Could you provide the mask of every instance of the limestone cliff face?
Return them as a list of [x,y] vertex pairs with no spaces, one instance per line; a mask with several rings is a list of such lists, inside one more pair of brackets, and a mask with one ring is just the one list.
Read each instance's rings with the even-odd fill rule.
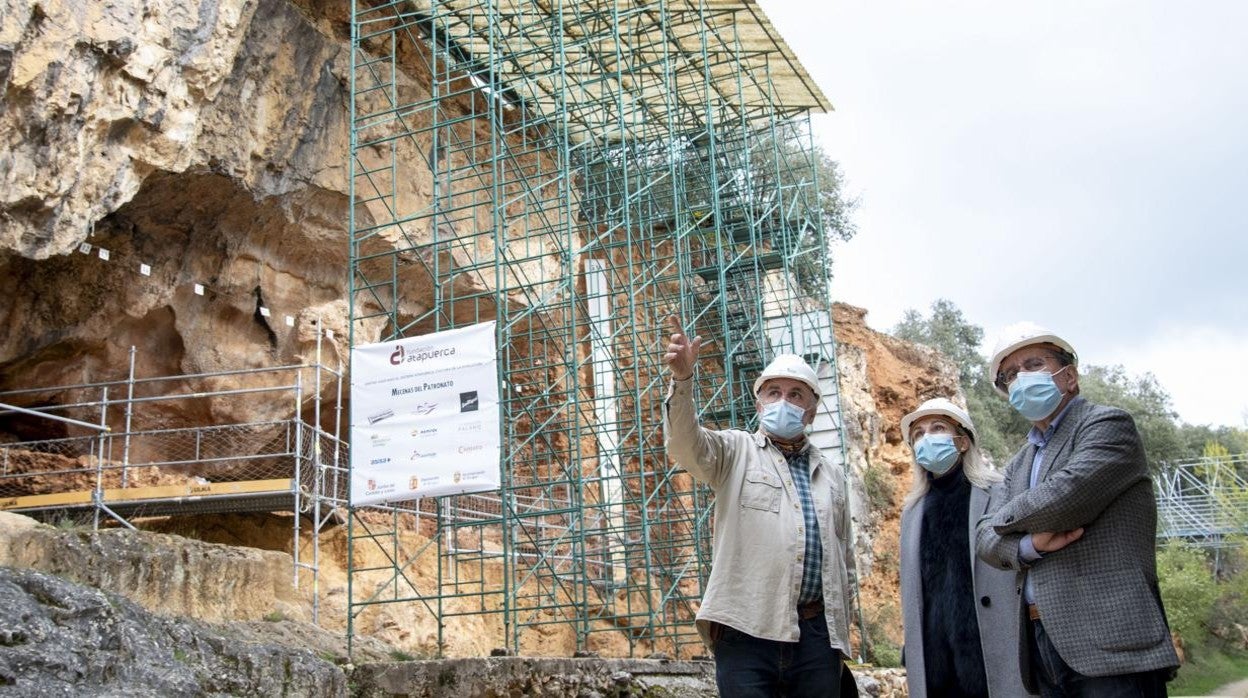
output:
[[[65,0],[0,0],[0,297],[0,323],[13,330],[0,337],[0,389],[122,378],[130,346],[136,346],[141,374],[166,376],[309,361],[317,328],[335,331],[322,358],[329,365],[345,359],[348,219],[352,212],[363,227],[385,214],[410,215],[431,204],[432,175],[388,184],[394,195],[371,198],[350,211],[348,171],[350,57],[348,3],[316,0],[128,0],[83,5]],[[401,321],[428,311],[434,292],[423,263],[410,263],[399,272]],[[568,263],[561,249],[538,251],[530,245],[500,270],[503,277],[548,278]],[[428,97],[427,55],[402,54],[394,88],[407,104]],[[520,244],[529,219],[561,220],[565,207],[552,197],[548,205],[520,201],[507,205],[505,230]],[[404,229],[401,241],[389,230],[360,243],[362,254],[430,240],[429,219]],[[442,269],[460,269],[466,254],[493,259],[492,241],[476,240],[470,252],[450,251],[436,261]],[[454,138],[481,143],[486,120],[474,116],[447,126]],[[236,401],[215,418],[241,421],[265,417],[256,401]],[[397,158],[428,161],[433,146],[408,137],[395,144]],[[452,281],[459,296],[490,289],[494,279],[466,272]],[[471,89],[443,106],[450,116],[479,114]],[[358,153],[364,169],[390,156],[389,145]],[[373,341],[380,330],[380,321],[357,326],[357,342]],[[551,156],[527,151],[515,158],[516,167],[530,167]],[[489,207],[479,206],[474,229],[490,229]],[[466,221],[448,221],[439,235],[456,236]]]
[[0,567],[0,688],[7,695],[43,696],[62,695],[174,696],[179,695],[287,695],[335,697],[349,694],[345,671],[306,648],[292,648],[264,642],[247,642],[240,635],[188,619],[155,616],[127,599],[40,572]]
[[[0,388],[116,378],[133,344],[146,375],[190,373],[291,362],[309,349],[315,320],[343,332],[345,316],[347,187],[346,78],[349,54],[340,38],[326,35],[298,6],[282,0],[123,0],[107,3],[4,1],[0,1],[0,244],[0,323],[15,330],[0,336]],[[268,319],[257,312],[262,305],[277,311]]]
[[956,366],[937,352],[872,330],[865,324],[866,310],[843,304],[834,305],[834,317],[847,455],[860,496],[854,501],[859,568],[864,615],[870,633],[877,642],[882,635],[895,645],[901,641],[899,581],[899,527],[902,502],[911,484],[912,456],[900,433],[900,418],[931,397],[950,397],[963,405]]

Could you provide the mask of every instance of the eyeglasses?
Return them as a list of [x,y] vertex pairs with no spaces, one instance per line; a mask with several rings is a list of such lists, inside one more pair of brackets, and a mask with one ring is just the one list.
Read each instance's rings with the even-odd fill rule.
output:
[[1020,372],[1036,372],[1049,368],[1052,357],[1033,356],[1026,359],[1018,366],[1011,367],[1005,370],[998,372],[996,379],[996,385],[1000,388],[1004,389],[1012,383]]

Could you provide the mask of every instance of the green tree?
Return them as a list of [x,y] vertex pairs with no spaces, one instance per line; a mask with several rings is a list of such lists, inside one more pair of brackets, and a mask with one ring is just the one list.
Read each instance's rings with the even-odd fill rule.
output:
[[898,338],[932,347],[957,364],[961,383],[964,389],[983,377],[986,363],[979,352],[979,346],[983,340],[983,329],[967,321],[959,308],[949,300],[938,299],[932,303],[930,317],[925,317],[912,308],[904,312],[902,321],[893,329],[892,334]]
[[1184,424],[1179,427],[1179,435],[1182,445],[1182,453],[1179,457],[1185,459],[1202,457],[1211,445],[1216,445],[1225,449],[1227,453],[1235,455],[1248,453],[1248,430],[1229,426],[1194,425]]
[[1091,365],[1080,367],[1080,393],[1090,401],[1120,408],[1131,414],[1141,435],[1150,467],[1157,470],[1163,462],[1179,459],[1185,455],[1186,449],[1177,424],[1177,415],[1172,408],[1169,395],[1150,372],[1137,377],[1129,375],[1122,366],[1107,367]]
[[996,463],[1002,465],[1024,443],[1029,424],[1011,408],[1005,400],[997,394],[986,376],[987,362],[979,352],[979,346],[983,339],[983,329],[966,320],[961,310],[949,300],[939,299],[932,303],[930,316],[926,317],[916,310],[910,309],[903,314],[903,319],[892,331],[893,336],[934,348],[954,362],[958,368],[961,387],[966,398],[968,411],[979,435],[979,447]]
[[838,163],[831,158],[805,129],[784,128],[749,145],[749,170],[740,174],[735,180],[749,196],[749,203],[763,230],[782,231],[789,238],[769,240],[774,249],[781,249],[794,260],[793,271],[799,288],[808,295],[822,299],[826,296],[827,282],[831,277],[833,256],[831,246],[836,241],[848,241],[858,233],[853,214],[860,200],[848,193],[845,178]]

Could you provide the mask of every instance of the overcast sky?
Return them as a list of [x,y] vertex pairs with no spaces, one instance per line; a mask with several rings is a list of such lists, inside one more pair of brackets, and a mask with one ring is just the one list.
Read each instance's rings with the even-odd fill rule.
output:
[[1084,364],[1123,365],[1132,373],[1152,372],[1169,392],[1183,421],[1244,426],[1248,417],[1248,43],[1248,2],[1235,0],[1182,3],[1157,0],[1025,3],[873,0],[759,0],[763,8],[834,105],[835,113],[815,118],[816,134],[861,198],[858,238],[836,247],[834,297],[868,309],[868,322],[880,331],[892,328],[907,307],[927,311],[933,299],[948,298],[988,334],[986,352],[1002,327],[1023,318],[1049,326],[1074,344]]

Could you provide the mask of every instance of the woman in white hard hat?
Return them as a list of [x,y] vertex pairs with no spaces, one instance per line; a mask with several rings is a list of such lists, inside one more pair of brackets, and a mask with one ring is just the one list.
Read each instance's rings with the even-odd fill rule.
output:
[[902,436],[914,451],[913,484],[904,502],[900,536],[901,584],[904,630],[903,655],[910,697],[939,696],[1025,696],[1017,659],[1019,617],[1016,608],[1014,575],[981,562],[975,555],[975,526],[988,507],[991,487],[1002,479],[1000,474],[986,466],[976,443],[975,429],[967,412],[946,398],[930,399],[901,420]]

